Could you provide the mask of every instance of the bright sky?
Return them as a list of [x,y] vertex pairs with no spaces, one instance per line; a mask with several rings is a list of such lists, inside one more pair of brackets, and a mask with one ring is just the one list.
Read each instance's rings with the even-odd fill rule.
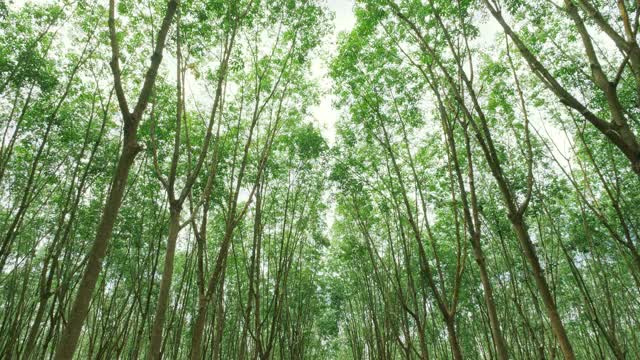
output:
[[[312,60],[312,78],[318,82],[322,93],[320,104],[312,109],[312,116],[330,145],[335,144],[336,132],[335,125],[340,115],[340,111],[333,106],[334,98],[331,93],[331,80],[328,75],[328,66],[331,59],[335,54],[337,49],[337,37],[340,32],[349,32],[355,24],[355,18],[353,10],[356,0],[323,0],[333,15],[333,28],[331,32],[324,40],[321,51],[322,56]],[[474,45],[485,49],[495,43],[497,36],[501,36],[501,28],[492,17],[478,22],[480,29],[480,35]],[[561,153],[566,153],[569,144],[565,138],[558,136],[558,132],[552,126],[550,139],[558,148]],[[8,5],[16,9],[31,1],[38,3],[53,2],[57,0],[7,0]],[[202,89],[191,89],[192,85],[198,83],[194,81],[188,81],[191,93],[200,93]],[[543,122],[541,128],[543,132],[549,133],[548,124]],[[166,62],[170,62],[171,58],[167,57]]]
[[353,9],[355,0],[327,0],[326,4],[331,11],[335,16],[333,20],[334,27],[332,32],[325,40],[323,47],[323,57],[314,60],[312,65],[313,77],[317,80],[321,87],[322,93],[321,103],[313,109],[313,116],[318,123],[325,137],[330,144],[333,144],[335,139],[335,124],[338,118],[339,114],[338,110],[334,108],[332,104],[334,99],[331,95],[331,81],[328,76],[328,66],[331,56],[335,54],[337,37],[338,33],[351,30],[355,23],[355,18],[353,13]]

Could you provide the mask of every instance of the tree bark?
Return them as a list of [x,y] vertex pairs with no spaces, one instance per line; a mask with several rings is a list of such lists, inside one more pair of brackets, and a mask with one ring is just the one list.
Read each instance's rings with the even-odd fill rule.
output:
[[89,254],[88,261],[74,301],[67,325],[64,330],[60,341],[57,346],[54,359],[59,360],[71,359],[77,346],[77,342],[85,319],[88,313],[90,301],[102,267],[102,262],[106,252],[108,243],[111,236],[116,218],[120,208],[129,171],[140,148],[135,140],[136,130],[126,132],[125,139],[108,198],[106,202],[94,242]]
[[165,255],[164,267],[161,280],[156,310],[150,336],[150,346],[149,359],[161,359],[161,353],[162,339],[163,330],[169,299],[174,267],[175,251],[180,228],[180,215],[181,209],[173,203],[170,208],[169,234],[167,240],[167,249]]
[[122,148],[107,200],[105,204],[93,244],[89,253],[87,263],[69,316],[69,320],[64,330],[60,341],[56,347],[54,359],[58,360],[71,359],[76,349],[79,336],[89,309],[90,302],[102,267],[102,263],[111,237],[116,218],[120,210],[129,172],[137,154],[142,149],[137,142],[137,132],[141,117],[147,107],[149,98],[156,79],[159,66],[161,62],[166,38],[174,15],[177,9],[177,0],[169,0],[166,13],[159,31],[150,65],[147,71],[139,97],[133,112],[129,110],[121,81],[121,73],[119,65],[119,47],[116,39],[114,14],[115,10],[114,0],[110,0],[109,26],[112,54],[111,66],[114,79],[114,84],[124,123]]

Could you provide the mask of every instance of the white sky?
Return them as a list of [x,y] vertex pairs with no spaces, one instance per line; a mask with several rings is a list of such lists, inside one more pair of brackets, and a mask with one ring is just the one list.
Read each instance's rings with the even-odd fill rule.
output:
[[[330,33],[323,41],[321,52],[321,56],[312,60],[312,77],[319,84],[321,92],[321,99],[320,104],[312,108],[313,120],[321,130],[325,138],[330,145],[335,144],[336,132],[335,125],[340,115],[340,111],[333,106],[334,98],[331,92],[332,82],[328,75],[329,62],[337,50],[337,37],[340,32],[349,32],[355,24],[355,18],[353,10],[356,0],[323,0],[333,16],[333,27]],[[502,36],[500,27],[491,16],[478,22],[480,34],[474,45],[486,50],[494,44],[497,36]],[[535,126],[541,128],[543,133],[552,134],[548,137],[554,145],[558,147],[557,151],[566,155],[569,144],[563,136],[559,136],[556,128],[547,128],[549,124],[542,122],[542,126]],[[57,1],[55,0],[5,0],[10,7],[18,9],[27,2],[44,3]],[[200,93],[203,89],[186,89],[194,93]],[[188,81],[190,85],[197,82]]]
[[326,3],[330,11],[334,13],[335,17],[333,20],[333,30],[329,36],[325,39],[323,46],[323,56],[313,60],[312,67],[312,77],[317,80],[320,85],[322,93],[321,103],[313,109],[312,114],[315,120],[318,124],[329,144],[333,145],[335,138],[335,124],[339,115],[339,111],[333,107],[333,102],[334,98],[331,94],[331,81],[328,75],[328,66],[331,56],[335,54],[337,37],[338,33],[351,30],[355,23],[355,18],[353,12],[354,0],[327,0]]

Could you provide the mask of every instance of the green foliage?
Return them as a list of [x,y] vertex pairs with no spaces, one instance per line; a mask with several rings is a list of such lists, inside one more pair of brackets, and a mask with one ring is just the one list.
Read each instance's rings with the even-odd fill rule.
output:
[[[629,1],[588,0],[562,3],[539,1],[356,0],[353,7],[355,26],[338,36],[337,48],[328,65],[332,93],[324,94],[314,79],[316,62],[328,44],[331,16],[323,0],[183,0],[170,26],[157,77],[134,137],[139,147],[127,177],[120,177],[118,161],[133,144],[122,142],[131,129],[115,91],[118,76],[130,109],[140,96],[167,1],[114,1],[120,73],[112,67],[112,46],[107,23],[110,4],[81,1],[0,3],[0,339],[0,358],[51,358],[64,335],[100,222],[110,210],[105,205],[119,181],[126,185],[74,358],[147,358],[161,285],[171,280],[161,338],[163,358],[191,359],[198,315],[205,315],[200,357],[226,359],[337,359],[498,358],[496,320],[511,359],[562,357],[556,329],[552,330],[548,304],[540,294],[545,281],[576,358],[624,358],[640,352],[638,345],[640,270],[640,188],[628,156],[613,139],[625,130],[628,147],[640,136],[638,83],[629,50],[637,41],[625,33],[623,12],[637,20],[640,9]],[[313,119],[322,96],[329,96],[340,112],[335,141],[328,140]],[[613,94],[598,84],[578,25],[563,7],[576,5]],[[549,77],[609,125],[603,132],[550,88]],[[496,4],[521,45],[489,15],[487,4]],[[178,230],[174,254],[168,240],[177,214]],[[621,107],[625,124],[613,123],[615,104]],[[536,66],[522,52],[522,43],[539,62]],[[610,33],[619,33],[627,45],[616,45]]]

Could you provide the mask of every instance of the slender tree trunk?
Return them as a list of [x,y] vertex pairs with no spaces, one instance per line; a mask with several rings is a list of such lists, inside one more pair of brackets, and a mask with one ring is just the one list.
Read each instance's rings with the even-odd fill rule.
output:
[[69,316],[69,320],[55,351],[55,360],[71,359],[75,351],[80,333],[89,309],[89,305],[101,270],[102,264],[113,229],[122,201],[130,169],[141,147],[137,142],[137,131],[142,115],[147,107],[149,98],[155,83],[163,52],[167,35],[177,8],[177,0],[169,0],[167,4],[167,10],[158,33],[150,65],[145,75],[143,85],[133,111],[129,109],[122,84],[119,60],[119,47],[115,27],[115,2],[111,0],[109,4],[109,29],[112,54],[111,67],[114,80],[114,86],[124,123],[122,148],[110,189],[92,247],[89,253],[87,263]]
[[552,330],[564,355],[565,359],[570,360],[575,359],[574,352],[561,319],[558,313],[556,304],[535,251],[534,246],[530,238],[527,228],[520,215],[510,215],[512,226],[523,248],[525,257],[531,266],[533,277],[547,311]]
[[214,360],[222,359],[222,342],[225,319],[224,294],[224,287],[225,275],[226,271],[223,270],[221,275],[217,301],[216,312],[216,319],[214,332],[214,336],[212,348],[213,355],[212,356]]
[[215,293],[216,288],[220,287],[219,282],[223,276],[226,259],[233,231],[233,225],[228,223],[225,233],[225,237],[221,245],[214,269],[214,272],[209,280],[204,298],[201,294],[192,337],[192,359],[198,359],[200,358],[202,339],[204,331],[207,310],[210,299]]
[[453,163],[463,206],[463,211],[472,247],[475,260],[480,272],[480,276],[483,289],[483,295],[488,314],[492,336],[498,359],[505,360],[509,358],[507,347],[501,330],[494,299],[493,292],[486,264],[484,253],[481,242],[481,228],[479,222],[479,214],[475,186],[473,160],[467,128],[463,127],[468,168],[468,176],[470,199],[465,188],[465,183],[463,179],[456,147],[454,133],[443,106],[440,106],[443,127],[450,150],[451,159]]
[[502,334],[495,304],[493,297],[493,292],[489,277],[483,252],[480,248],[479,240],[473,239],[472,249],[473,247],[474,256],[480,272],[480,276],[483,287],[483,295],[489,318],[493,341],[496,348],[496,354],[498,359],[505,360],[509,358],[507,349],[504,338]]
[[460,345],[458,339],[455,323],[455,316],[448,316],[444,315],[448,336],[449,340],[454,359],[458,360],[462,360],[463,358],[461,351]]
[[207,314],[207,304],[208,302],[205,294],[200,294],[198,302],[198,306],[197,315],[194,326],[191,345],[191,359],[194,360],[201,359],[202,338],[203,337]]
[[180,217],[181,209],[174,204],[171,204],[170,210],[169,231],[162,278],[161,280],[157,306],[150,336],[150,346],[149,359],[161,359],[162,337],[167,308],[170,296],[170,291],[173,275],[175,254],[176,244],[180,229]]
[[125,134],[122,151],[120,156],[110,190],[92,248],[89,253],[87,264],[80,283],[69,317],[68,323],[63,332],[61,340],[56,349],[54,359],[59,360],[71,359],[75,351],[80,333],[85,319],[88,313],[90,301],[101,270],[102,264],[113,229],[115,221],[121,205],[129,171],[140,148],[136,141],[136,129],[129,129]]

